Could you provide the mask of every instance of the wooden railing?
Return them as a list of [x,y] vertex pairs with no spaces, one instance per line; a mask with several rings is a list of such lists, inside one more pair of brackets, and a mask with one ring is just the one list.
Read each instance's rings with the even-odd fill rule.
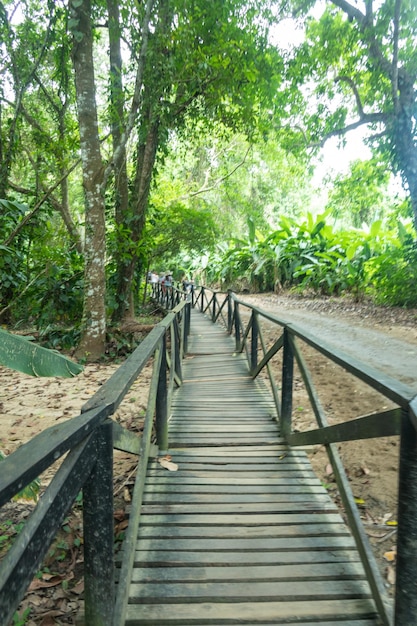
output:
[[[130,566],[129,555],[123,564],[118,587],[119,593],[115,598],[113,515],[113,447],[141,454],[135,486],[135,498],[140,501],[148,457],[168,450],[168,417],[173,389],[181,383],[181,359],[186,349],[187,336],[189,329],[190,305],[180,294],[177,305],[150,333],[132,354],[84,406],[81,414],[60,425],[47,429],[0,462],[0,507],[59,459],[66,455],[18,537],[0,564],[0,625],[5,626],[12,622],[14,613],[48,550],[72,504],[81,490],[83,494],[85,611],[85,624],[89,626],[109,626],[117,621],[123,609],[124,599],[123,581]],[[153,363],[153,372],[149,390],[143,434],[140,438],[110,419],[147,363]],[[130,515],[132,528],[139,510],[137,501]],[[156,445],[151,442],[153,427],[156,432]],[[128,531],[125,542],[134,541]],[[133,560],[134,549],[129,552]]]
[[[160,453],[168,449],[167,417],[174,388],[181,384],[181,358],[185,352],[190,323],[190,305],[197,307],[214,321],[220,321],[235,338],[236,350],[246,353],[249,369],[253,378],[265,371],[269,380],[282,433],[291,446],[317,444],[326,446],[346,512],[364,565],[382,622],[386,625],[409,626],[417,624],[417,595],[415,591],[417,566],[417,399],[410,388],[351,357],[326,345],[324,341],[281,319],[246,303],[230,292],[226,294],[201,287],[188,295],[173,287],[155,294],[164,308],[173,310],[151,332],[130,357],[84,406],[81,414],[57,427],[43,432],[2,461],[0,479],[0,507],[58,459],[67,454],[18,538],[0,564],[0,624],[8,624],[70,507],[81,489],[83,493],[85,583],[85,623],[89,626],[122,624],[134,551],[147,459],[159,452],[151,440],[152,429],[156,429],[156,443]],[[396,598],[394,619],[379,571],[376,565],[336,447],[336,442],[382,436],[397,435],[401,438],[400,452]],[[397,408],[359,418],[351,422],[329,426],[300,347],[300,343],[307,345],[395,403]],[[112,447],[134,451],[141,455],[134,491],[117,596],[114,592]],[[154,362],[142,439],[109,419],[148,362]],[[295,362],[303,379],[318,426],[307,432],[293,432],[292,411]],[[262,331],[262,319],[280,327],[280,337],[268,346]],[[271,359],[282,350],[282,366],[280,385],[275,379]]]
[[[417,397],[411,388],[352,357],[327,345],[325,341],[276,316],[244,302],[231,293],[220,293],[201,286],[193,293],[193,305],[211,317],[212,321],[222,322],[230,334],[234,334],[237,351],[246,353],[250,372],[254,379],[262,372],[266,372],[270,385],[282,434],[290,446],[306,446],[320,443],[326,447],[349,523],[361,557],[381,620],[386,626],[417,626],[417,595],[416,590],[417,568]],[[336,446],[337,442],[379,437],[397,434],[400,438],[396,593],[394,614],[370,546]],[[360,417],[354,420],[329,426],[325,412],[302,351],[302,345],[307,345],[394,403],[395,408]],[[294,376],[295,362],[303,380],[318,427],[305,432],[294,432],[292,427]],[[280,336],[271,345],[267,345],[261,326],[263,320],[280,327]],[[271,359],[282,350],[281,381],[277,381],[271,366]],[[244,307],[246,318],[241,314]]]

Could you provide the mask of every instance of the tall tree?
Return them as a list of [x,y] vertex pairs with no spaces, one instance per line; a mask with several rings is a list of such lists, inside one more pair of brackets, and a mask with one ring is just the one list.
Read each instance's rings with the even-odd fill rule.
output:
[[182,128],[186,119],[193,119],[195,123],[202,120],[208,125],[217,119],[230,128],[239,128],[250,134],[265,120],[267,106],[271,107],[280,78],[281,60],[275,50],[268,47],[265,24],[260,17],[267,3],[230,0],[216,0],[210,3],[200,0],[190,4],[181,0],[176,2],[161,0],[156,3],[153,15],[153,28],[149,43],[149,52],[145,70],[144,88],[139,112],[134,174],[131,199],[123,229],[130,244],[130,259],[125,255],[119,266],[118,286],[119,316],[132,314],[131,294],[138,257],[138,246],[143,234],[155,161],[159,150],[163,148],[172,130]]
[[[309,143],[322,145],[329,137],[342,135],[361,126],[369,127],[371,144],[387,156],[393,169],[399,171],[409,192],[414,214],[414,224],[417,229],[417,108],[416,104],[417,56],[417,4],[412,0],[393,0],[354,2],[346,0],[326,0],[326,9],[318,20],[309,15],[306,21],[306,41],[298,48],[289,65],[289,76],[294,84],[301,85],[309,101],[298,121],[303,130],[303,139]],[[307,14],[316,1],[296,0],[291,5],[295,15]]]
[[102,355],[104,351],[106,324],[105,295],[106,291],[105,264],[105,234],[106,230],[103,189],[104,165],[101,154],[97,110],[95,95],[95,83],[91,13],[91,0],[70,0],[71,18],[71,26],[74,40],[72,52],[74,66],[83,175],[83,185],[86,203],[85,226],[85,273],[83,319],[84,332],[77,351],[79,356],[87,356],[91,359],[96,359]]

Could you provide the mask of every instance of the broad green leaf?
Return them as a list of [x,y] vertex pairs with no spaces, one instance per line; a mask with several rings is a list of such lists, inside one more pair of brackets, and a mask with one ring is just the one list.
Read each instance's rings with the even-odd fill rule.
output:
[[29,212],[29,208],[27,205],[14,201],[3,199],[1,197],[0,202],[0,206],[2,206],[6,209],[11,211],[16,210],[22,214],[23,216],[28,210]]
[[402,244],[403,244],[407,241],[408,237],[409,237],[408,232],[403,223],[399,220],[397,222],[398,232],[398,236],[401,243]]
[[45,376],[72,377],[78,375],[83,369],[83,367],[58,353],[47,349],[32,343],[24,338],[7,332],[7,331],[0,329],[0,364],[6,367],[34,376]]
[[382,220],[380,219],[376,220],[371,224],[370,232],[370,236],[374,238],[378,235],[381,229],[382,225]]

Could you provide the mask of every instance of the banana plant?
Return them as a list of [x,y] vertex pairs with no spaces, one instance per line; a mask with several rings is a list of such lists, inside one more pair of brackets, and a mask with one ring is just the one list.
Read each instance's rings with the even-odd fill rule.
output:
[[9,333],[3,329],[0,329],[0,365],[34,376],[43,377],[47,376],[70,377],[78,375],[83,369],[83,367],[57,352],[42,347],[35,344],[27,338]]

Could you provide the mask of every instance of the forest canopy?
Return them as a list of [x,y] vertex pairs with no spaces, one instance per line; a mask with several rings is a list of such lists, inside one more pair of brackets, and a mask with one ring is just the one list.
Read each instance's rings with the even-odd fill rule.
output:
[[[59,325],[67,329],[80,357],[95,359],[104,353],[107,325],[134,316],[139,303],[138,289],[151,264],[161,271],[172,265],[177,275],[209,269],[206,275],[223,286],[256,277],[251,287],[270,289],[279,284],[337,292],[361,288],[363,293],[390,292],[383,302],[412,306],[415,300],[393,295],[394,283],[383,275],[407,277],[404,294],[414,279],[417,209],[416,81],[417,65],[417,6],[413,0],[350,2],[346,0],[222,0],[186,2],[182,0],[68,0],[2,0],[0,6],[0,318],[6,324]],[[360,126],[367,129],[368,160],[358,154],[349,171],[328,181],[325,197],[317,187],[312,160],[331,137],[341,137]],[[396,198],[390,190],[391,173],[400,175],[406,194]],[[298,35],[280,41],[280,23]],[[308,257],[300,257],[300,244],[305,246],[308,233],[312,247]],[[337,269],[343,274],[340,280],[331,274]]]

